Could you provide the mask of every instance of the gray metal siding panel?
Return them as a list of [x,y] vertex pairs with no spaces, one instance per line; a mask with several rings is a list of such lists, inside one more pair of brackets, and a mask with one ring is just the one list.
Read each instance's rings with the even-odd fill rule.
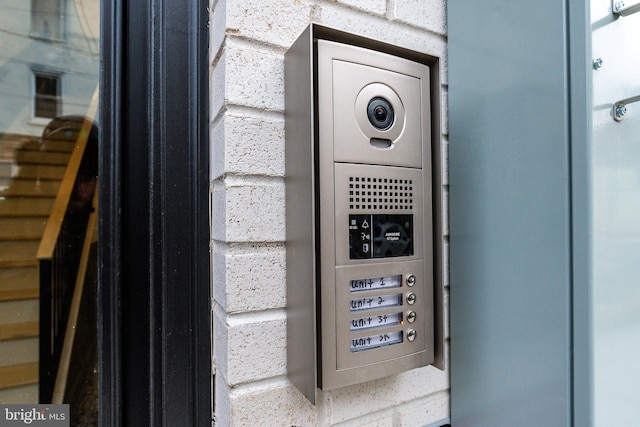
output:
[[590,0],[569,2],[570,79],[571,147],[572,263],[573,375],[573,426],[592,426],[593,422],[592,333],[591,305],[592,293],[592,261],[591,210],[592,202],[591,187],[591,170],[592,124],[591,112],[592,100],[592,75],[594,71],[592,67]]
[[565,35],[566,13],[563,3],[544,0],[509,2],[480,2],[469,0],[449,3],[449,63],[451,298],[452,421],[455,426],[563,426],[571,423],[570,298],[570,240],[567,54]]

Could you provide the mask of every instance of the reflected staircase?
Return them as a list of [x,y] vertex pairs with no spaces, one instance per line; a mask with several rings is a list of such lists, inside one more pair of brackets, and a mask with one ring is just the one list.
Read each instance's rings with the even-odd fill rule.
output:
[[12,134],[0,134],[0,403],[36,403],[38,399],[38,382],[39,284],[36,254],[49,216],[75,142],[75,136],[65,138],[64,133],[43,141],[38,137]]

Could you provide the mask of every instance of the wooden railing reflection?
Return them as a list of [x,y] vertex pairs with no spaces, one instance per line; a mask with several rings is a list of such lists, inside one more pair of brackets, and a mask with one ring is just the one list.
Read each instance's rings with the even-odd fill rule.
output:
[[93,204],[97,178],[97,146],[98,140],[97,129],[90,120],[75,117],[57,119],[56,127],[44,132],[43,138],[53,138],[57,132],[65,132],[77,135],[76,143],[69,162],[37,253],[39,264],[40,288],[40,341],[39,400],[42,404],[51,402],[67,327],[71,305],[78,278],[78,272],[82,272],[85,267],[81,266],[82,253],[88,231],[89,220],[94,208]]

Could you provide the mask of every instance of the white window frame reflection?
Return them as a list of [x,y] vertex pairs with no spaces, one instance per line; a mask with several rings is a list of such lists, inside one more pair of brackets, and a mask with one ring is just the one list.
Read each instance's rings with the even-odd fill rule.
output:
[[65,24],[65,0],[31,0],[31,25],[30,36],[34,38],[53,41],[65,41],[66,37]]
[[[55,117],[63,115],[63,74],[49,71],[31,70],[31,117],[31,123],[36,124],[47,124]],[[38,116],[37,103],[39,98],[53,98],[53,97],[38,95],[37,81],[38,77],[53,78],[57,80],[57,93],[55,97],[56,103],[57,105],[54,117],[44,116]]]

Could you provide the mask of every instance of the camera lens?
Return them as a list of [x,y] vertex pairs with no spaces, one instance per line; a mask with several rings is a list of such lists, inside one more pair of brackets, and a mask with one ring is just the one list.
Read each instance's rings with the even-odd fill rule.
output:
[[394,113],[393,108],[390,103],[386,99],[379,97],[375,97],[368,103],[367,112],[370,123],[376,128],[382,130],[386,130],[390,128],[394,120]]
[[380,122],[384,122],[386,120],[387,116],[387,112],[385,108],[381,106],[377,106],[374,111],[374,113],[376,120]]

